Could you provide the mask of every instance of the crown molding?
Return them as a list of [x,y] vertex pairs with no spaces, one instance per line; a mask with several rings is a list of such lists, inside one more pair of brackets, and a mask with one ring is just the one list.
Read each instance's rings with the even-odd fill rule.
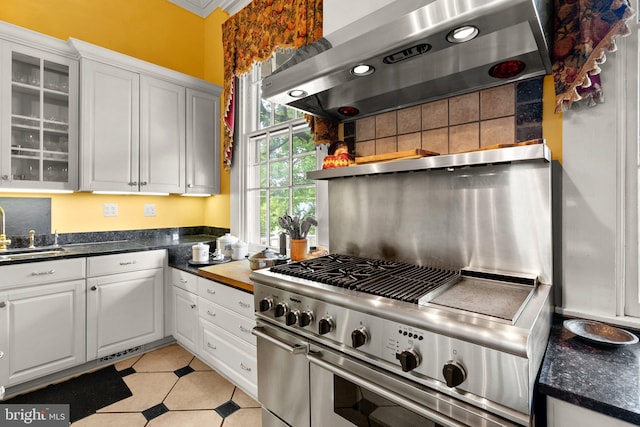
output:
[[215,9],[220,8],[232,15],[234,14],[248,4],[252,0],[168,0],[171,2],[195,14],[205,18],[215,10]]

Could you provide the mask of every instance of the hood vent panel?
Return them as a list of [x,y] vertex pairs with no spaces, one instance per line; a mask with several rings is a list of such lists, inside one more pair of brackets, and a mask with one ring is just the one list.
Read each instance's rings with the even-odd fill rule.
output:
[[[543,22],[539,17],[544,16],[552,10],[548,1],[516,0],[434,0],[414,11],[384,25],[367,30],[353,30],[361,35],[334,46],[324,39],[298,50],[291,60],[278,70],[263,80],[263,96],[276,103],[286,104],[317,116],[330,117],[343,121],[430,101],[549,73],[551,66]],[[510,60],[521,61],[525,68],[514,76],[504,79],[491,76],[488,71],[497,64]],[[468,24],[479,29],[476,38],[464,43],[451,43],[446,39],[453,29]],[[358,64],[366,64],[374,68],[375,72],[362,77],[355,76],[350,70]],[[357,117],[348,117],[341,114],[338,109],[345,106],[353,107],[361,113]],[[293,89],[305,91],[307,96],[303,98],[293,98],[288,94]],[[353,24],[359,26],[368,26],[366,17]]]

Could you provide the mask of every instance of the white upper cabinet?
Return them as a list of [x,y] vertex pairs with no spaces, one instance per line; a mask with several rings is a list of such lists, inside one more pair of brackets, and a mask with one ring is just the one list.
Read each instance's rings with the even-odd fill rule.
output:
[[0,188],[54,190],[76,190],[78,186],[77,177],[78,157],[78,62],[65,43],[24,29],[0,22]]
[[220,89],[212,93],[188,88],[186,93],[188,102],[187,109],[187,160],[186,165],[187,177],[186,194],[215,194],[220,192],[220,181],[219,168],[220,160],[219,139],[220,131],[219,127],[220,107]]
[[183,193],[185,188],[185,155],[186,149],[185,142],[186,138],[185,131],[185,88],[177,84],[142,75],[141,80],[140,147],[140,187],[141,191],[176,193]]
[[216,85],[83,42],[71,38],[71,43],[81,54],[81,154],[80,191],[111,191],[137,193],[175,193],[210,194],[219,192],[219,97],[221,89]]
[[81,125],[81,160],[80,189],[86,191],[111,191],[138,192],[139,158],[139,78],[138,74],[116,67],[93,61],[83,59],[81,65],[82,106]]

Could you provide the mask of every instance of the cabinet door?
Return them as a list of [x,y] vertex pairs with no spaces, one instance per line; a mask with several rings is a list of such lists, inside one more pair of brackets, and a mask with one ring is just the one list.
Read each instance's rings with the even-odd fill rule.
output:
[[81,105],[82,109],[81,128],[81,162],[80,189],[84,191],[105,191],[138,192],[139,158],[139,75],[123,69],[86,59],[81,59]]
[[77,190],[78,137],[78,61],[11,43],[0,43],[2,47],[1,58],[3,69],[0,92],[2,96],[0,136],[0,187],[32,189]]
[[165,81],[146,76],[140,76],[141,89],[140,144],[140,191],[145,192],[178,193],[184,193],[185,187],[185,91],[184,87]]
[[91,360],[163,338],[163,269],[159,268],[126,273],[97,277],[87,279],[87,360]]
[[219,104],[219,97],[212,94],[187,88],[187,171],[186,194],[216,194],[220,192],[220,136],[219,123],[220,119]]
[[191,351],[195,353],[198,341],[197,337],[198,327],[198,296],[177,287],[173,285],[173,311],[174,315],[173,336],[179,343]]
[[81,364],[85,362],[85,280],[74,281],[37,286],[6,291],[0,298],[0,318],[7,320],[0,331],[0,351],[5,354],[0,359],[0,385],[12,385]]

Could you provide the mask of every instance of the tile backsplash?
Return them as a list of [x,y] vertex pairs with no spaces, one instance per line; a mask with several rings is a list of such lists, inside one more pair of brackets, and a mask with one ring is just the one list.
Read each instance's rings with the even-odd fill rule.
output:
[[355,155],[359,157],[415,149],[423,149],[442,154],[456,153],[501,144],[509,144],[542,137],[542,91],[543,77],[539,77],[431,102],[363,118],[344,125],[344,139],[351,147],[355,147]]

